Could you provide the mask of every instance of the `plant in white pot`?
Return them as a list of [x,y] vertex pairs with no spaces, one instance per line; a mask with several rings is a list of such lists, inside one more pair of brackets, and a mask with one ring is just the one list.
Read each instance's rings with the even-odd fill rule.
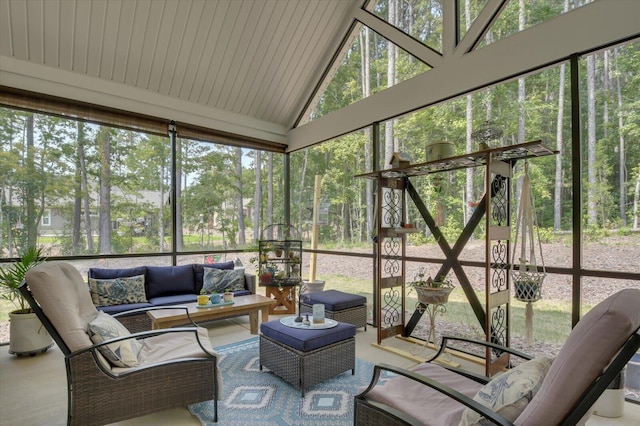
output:
[[15,304],[16,310],[9,312],[10,326],[10,342],[9,353],[20,355],[35,355],[40,352],[44,352],[54,344],[51,337],[20,292],[19,287],[24,279],[26,274],[31,268],[44,261],[41,248],[29,247],[18,261],[5,268],[0,268],[0,297]]
[[449,295],[454,288],[454,286],[446,276],[440,276],[435,279],[426,276],[426,268],[420,267],[412,282],[408,283],[410,290],[415,290],[418,296],[418,301],[426,305],[447,304]]

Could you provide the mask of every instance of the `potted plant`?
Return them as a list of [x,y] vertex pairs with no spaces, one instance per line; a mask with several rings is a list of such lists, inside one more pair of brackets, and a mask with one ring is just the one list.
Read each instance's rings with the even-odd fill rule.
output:
[[454,288],[454,287],[450,280],[445,276],[438,276],[435,280],[426,275],[426,268],[420,267],[414,278],[414,280],[408,284],[411,290],[415,290],[418,296],[419,303],[420,302],[427,305],[432,304],[444,304],[448,302],[449,295]]
[[228,288],[226,288],[224,293],[223,294],[223,301],[226,302],[232,302],[234,297],[234,293]]
[[10,344],[9,353],[20,355],[28,354],[32,356],[45,351],[52,346],[53,340],[20,292],[19,287],[24,279],[26,274],[31,268],[44,261],[41,248],[29,247],[20,259],[9,267],[0,269],[0,297],[15,304],[16,310],[9,312],[10,330]]

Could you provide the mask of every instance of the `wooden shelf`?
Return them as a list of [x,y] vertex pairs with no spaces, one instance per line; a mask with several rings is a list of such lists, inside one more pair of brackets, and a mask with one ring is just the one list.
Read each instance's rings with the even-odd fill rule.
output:
[[428,162],[402,167],[383,170],[357,175],[355,177],[374,179],[395,179],[416,176],[420,176],[447,171],[476,167],[486,165],[488,158],[501,161],[506,161],[514,159],[522,159],[552,155],[559,153],[550,149],[542,144],[542,141],[538,140],[520,144],[512,145],[490,149]]

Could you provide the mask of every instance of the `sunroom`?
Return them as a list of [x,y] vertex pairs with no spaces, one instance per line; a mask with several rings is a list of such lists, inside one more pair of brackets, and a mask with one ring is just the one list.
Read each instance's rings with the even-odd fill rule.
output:
[[[253,275],[261,273],[260,242],[273,240],[272,225],[289,227],[302,247],[300,276],[333,289],[367,297],[367,332],[357,331],[357,357],[409,366],[434,352],[443,333],[490,340],[487,330],[500,330],[500,343],[531,354],[554,356],[582,316],[605,298],[625,288],[640,289],[639,232],[640,177],[639,100],[640,2],[621,0],[578,1],[506,0],[149,0],[0,0],[0,163],[0,268],[16,262],[28,247],[40,247],[47,259],[69,261],[86,277],[90,267],[114,268],[232,261]],[[62,369],[62,356],[53,349],[33,359],[8,355],[10,301],[0,299],[1,420],[47,425],[48,409],[29,417],[34,402],[21,399],[49,369]],[[511,273],[495,278],[492,264],[516,265],[523,235],[515,236],[524,175],[530,178],[536,223],[530,244],[545,275],[534,298],[518,296]],[[488,236],[486,194],[492,175],[485,154],[507,152],[514,146],[527,148],[509,158],[513,168],[505,200],[511,233],[505,260],[492,260],[494,243]],[[454,287],[442,311],[425,311],[411,285],[422,278],[444,276]],[[639,420],[640,355],[627,365],[623,425]],[[243,318],[207,323],[215,347],[251,338]],[[399,176],[410,179],[410,188],[384,190],[400,159],[409,163]],[[488,308],[490,294],[503,284],[510,295],[504,303]],[[55,408],[55,424],[65,422],[65,398],[41,403]],[[426,151],[439,144],[450,150],[433,164]],[[122,423],[160,423],[166,412]],[[186,424],[200,423],[185,409],[173,418]],[[258,278],[258,293],[269,295],[275,289]],[[468,158],[464,166],[441,166],[451,158]],[[295,303],[300,287],[286,296]],[[296,313],[274,312],[274,319]],[[388,227],[405,229],[389,236]],[[484,352],[475,361],[483,369]],[[602,424],[596,415],[587,424]],[[18,379],[21,392],[11,390]],[[46,391],[37,400],[52,398]]]

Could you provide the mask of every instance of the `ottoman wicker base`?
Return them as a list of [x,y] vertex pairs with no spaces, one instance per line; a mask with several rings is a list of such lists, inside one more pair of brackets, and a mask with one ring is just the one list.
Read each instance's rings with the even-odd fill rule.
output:
[[[363,327],[366,332],[367,320],[367,305],[361,305],[355,307],[344,309],[337,311],[333,311],[325,309],[325,317],[341,322],[344,322],[352,324],[357,328]],[[301,303],[301,311],[304,313],[312,313],[312,305],[305,303]]]
[[351,294],[335,290],[324,290],[326,291],[315,292],[301,295],[301,312],[312,312],[312,304],[325,304],[325,317],[338,321],[352,324],[357,328],[364,327],[366,332],[367,320],[367,311],[366,298],[363,296]]
[[261,334],[260,339],[260,370],[264,366],[283,379],[301,390],[303,398],[307,388],[351,369],[352,375],[355,374],[355,338],[351,337],[308,351],[302,351]]

